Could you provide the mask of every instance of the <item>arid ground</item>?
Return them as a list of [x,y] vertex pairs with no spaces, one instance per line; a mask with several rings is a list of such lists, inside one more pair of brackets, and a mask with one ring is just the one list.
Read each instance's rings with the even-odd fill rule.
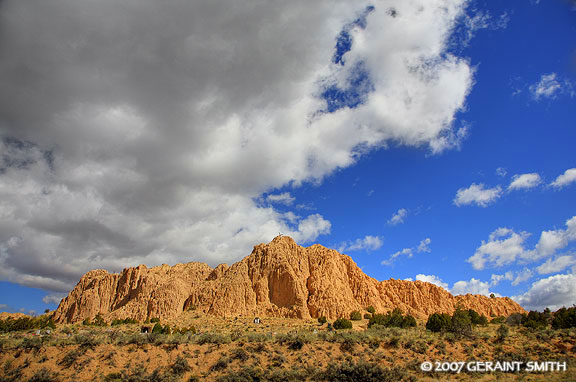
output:
[[[353,321],[353,329],[328,331],[327,324],[321,325],[315,320],[262,318],[261,324],[254,324],[251,318],[217,318],[186,311],[180,318],[164,323],[177,328],[194,326],[197,333],[173,334],[141,333],[143,323],[100,327],[80,325],[59,325],[48,334],[43,329],[38,336],[36,330],[0,334],[0,381],[304,381],[442,381],[446,380],[511,381],[576,381],[576,329],[533,329],[512,325],[504,338],[498,334],[499,324],[476,326],[470,335],[459,336],[452,333],[433,333],[425,329],[423,321],[414,328],[367,328],[368,320]],[[531,361],[566,361],[566,371],[550,372],[502,372],[474,373],[464,370],[460,373],[448,372],[423,372],[419,366],[425,361],[511,361]]]

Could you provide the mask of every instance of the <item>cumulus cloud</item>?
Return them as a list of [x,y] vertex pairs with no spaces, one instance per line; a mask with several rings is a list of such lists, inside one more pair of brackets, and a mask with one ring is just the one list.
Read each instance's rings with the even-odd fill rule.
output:
[[408,214],[408,210],[403,208],[402,208],[392,215],[392,216],[388,221],[389,226],[390,225],[396,225],[404,223],[406,218]]
[[473,204],[483,207],[485,207],[497,200],[502,195],[502,190],[500,186],[498,186],[491,188],[485,188],[484,184],[473,184],[467,188],[463,188],[459,189],[453,202],[457,206],[461,206]]
[[562,94],[569,94],[573,97],[573,88],[570,81],[560,79],[556,73],[551,73],[542,75],[540,81],[529,86],[529,90],[533,99],[537,101],[544,99],[553,99]]
[[498,167],[495,172],[497,176],[504,177],[507,175],[507,171],[506,168],[502,167]]
[[551,186],[558,188],[561,188],[570,184],[576,182],[576,168],[570,168],[572,169],[567,169],[563,174],[558,176],[555,180],[555,181],[551,183]]
[[476,250],[474,255],[466,260],[476,269],[481,270],[487,266],[494,267],[499,267],[513,263],[520,259],[525,262],[536,261],[540,259],[554,255],[560,250],[566,247],[572,242],[576,240],[576,215],[566,221],[566,229],[561,229],[542,231],[539,240],[533,249],[525,249],[525,241],[531,235],[526,232],[517,233],[511,229],[507,228],[499,228],[491,233],[488,241],[482,241],[482,244]]
[[392,254],[388,259],[381,261],[381,265],[391,265],[397,258],[401,256],[405,256],[409,258],[413,257],[414,253],[431,252],[429,245],[431,242],[431,238],[427,238],[422,240],[417,247],[409,248],[405,248]]
[[454,284],[450,291],[453,295],[475,294],[479,294],[483,295],[488,296],[492,293],[489,288],[491,286],[489,282],[483,282],[472,277],[469,281],[464,281],[464,280],[456,282]]
[[572,255],[565,255],[563,256],[559,256],[553,259],[552,258],[548,259],[545,263],[536,268],[539,274],[547,274],[554,273],[562,271],[568,267],[576,264],[576,256]]
[[288,205],[292,205],[295,200],[295,198],[291,196],[292,195],[288,192],[283,192],[285,193],[277,194],[269,194],[266,198],[266,200],[270,203],[278,203]]
[[519,285],[519,284],[528,280],[533,276],[533,271],[529,269],[526,268],[521,271],[517,272],[514,278],[511,283],[514,286]]
[[537,259],[553,255],[559,250],[565,248],[571,242],[576,240],[576,216],[574,216],[565,222],[566,229],[560,229],[545,231],[542,232],[534,251],[530,252],[529,257],[532,259]]
[[537,310],[541,311],[547,307],[552,310],[556,310],[564,306],[569,307],[576,304],[576,274],[560,274],[536,281],[532,285],[528,291],[520,295],[511,297],[526,309],[531,310]]
[[368,235],[363,238],[359,238],[354,241],[348,243],[344,243],[338,248],[339,252],[352,251],[366,250],[370,251],[372,250],[376,250],[382,247],[383,243],[381,237]]
[[[160,3],[152,0],[128,0],[120,6],[115,1],[62,0],[56,1],[8,0],[2,2],[0,45],[0,137],[0,278],[53,291],[70,290],[81,274],[92,268],[118,269],[141,263],[151,265],[191,261],[232,262],[248,254],[255,243],[268,241],[281,231],[304,243],[330,231],[330,222],[319,215],[291,217],[257,203],[263,194],[284,186],[296,187],[306,181],[319,181],[337,169],[350,166],[365,152],[393,143],[439,151],[456,146],[463,134],[454,121],[473,85],[473,70],[468,60],[448,52],[450,36],[467,4],[465,0],[382,1],[368,13],[367,3],[343,1],[296,1],[258,4],[245,0],[230,2],[220,0]],[[335,38],[343,33],[352,46],[335,54]],[[362,97],[351,103],[347,96],[361,89]],[[394,8],[396,17],[386,10]]]
[[448,290],[448,284],[444,282],[438,277],[434,275],[431,275],[419,274],[417,275],[416,276],[416,280],[427,282],[431,283]]
[[537,187],[541,182],[541,178],[539,174],[535,173],[527,173],[529,174],[514,175],[510,184],[508,188],[510,190],[527,189]]
[[508,228],[498,228],[489,235],[489,241],[483,241],[480,247],[476,250],[474,255],[466,260],[471,263],[474,269],[480,270],[484,269],[487,264],[493,266],[498,267],[512,263],[521,255],[525,252],[524,245],[525,240],[529,237],[529,233],[523,232],[517,233]]
[[58,305],[65,296],[66,298],[66,294],[60,293],[54,293],[46,295],[42,299],[42,301],[47,304],[54,304]]
[[423,252],[431,252],[431,250],[429,247],[431,240],[430,238],[426,238],[420,242],[417,248],[417,251],[418,253]]

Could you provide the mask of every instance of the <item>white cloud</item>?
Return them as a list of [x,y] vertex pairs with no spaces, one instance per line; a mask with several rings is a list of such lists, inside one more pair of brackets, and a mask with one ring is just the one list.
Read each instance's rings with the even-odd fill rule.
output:
[[464,280],[456,282],[451,289],[451,293],[455,295],[474,294],[479,294],[483,295],[488,296],[492,293],[489,288],[491,286],[489,282],[483,282],[472,277],[469,281],[464,281]]
[[541,183],[541,179],[539,174],[535,173],[530,173],[528,174],[514,175],[512,179],[513,179],[508,188],[509,190],[526,189],[533,188],[537,186]]
[[60,293],[52,293],[54,294],[49,294],[42,298],[42,301],[47,304],[53,303],[54,304],[58,305],[63,298],[66,297],[66,294]]
[[398,257],[403,256],[410,258],[413,256],[413,249],[411,248],[405,248],[399,251],[398,251],[391,255],[388,259],[384,260],[381,261],[381,265],[391,265]]
[[566,221],[566,229],[562,229],[542,231],[539,240],[534,248],[529,250],[524,247],[526,239],[531,235],[526,232],[517,233],[508,228],[499,228],[490,234],[488,241],[482,241],[482,244],[476,250],[474,255],[466,260],[473,265],[474,269],[481,270],[487,266],[494,267],[499,267],[513,263],[520,259],[526,262],[534,261],[554,255],[560,250],[568,246],[571,242],[576,241],[576,215]]
[[392,215],[392,216],[388,221],[389,226],[390,225],[396,225],[404,223],[406,218],[408,214],[408,210],[403,208],[402,208]]
[[10,309],[8,305],[4,304],[0,304],[0,311],[5,312],[3,311],[8,311]]
[[559,188],[561,188],[570,184],[576,182],[576,168],[573,168],[566,170],[563,174],[557,177],[555,181],[551,183],[551,186]]
[[569,307],[576,304],[576,274],[561,274],[542,279],[534,282],[529,290],[523,294],[513,297],[511,297],[526,309],[531,310],[537,310],[541,311],[547,307],[554,311],[564,306]]
[[419,253],[424,252],[431,252],[431,250],[429,247],[431,240],[430,238],[426,238],[420,242],[417,248],[417,252]]
[[[292,217],[257,203],[264,193],[286,186],[297,187],[306,181],[318,182],[336,170],[353,165],[364,153],[394,143],[438,152],[458,144],[464,130],[455,122],[473,85],[473,69],[469,61],[450,52],[450,37],[468,2],[464,0],[418,0],[407,2],[384,0],[367,17],[366,28],[351,27],[352,49],[341,58],[345,65],[332,62],[336,37],[345,25],[358,17],[367,3],[345,1],[295,1],[257,4],[251,1],[170,2],[161,6],[154,0],[129,0],[120,8],[115,1],[62,0],[55,2],[20,0],[2,4],[3,26],[0,48],[3,64],[0,68],[0,150],[2,154],[0,190],[0,279],[57,291],[69,290],[87,269],[104,268],[113,271],[141,263],[152,265],[189,261],[232,262],[248,254],[255,243],[268,241],[280,232],[294,236],[300,242],[316,240],[317,236],[329,232],[330,222],[319,215]],[[346,90],[361,68],[369,80],[365,97],[354,108],[347,104],[329,114],[327,100],[320,96],[330,85]],[[398,14],[394,19],[385,11],[393,6]]]
[[429,275],[420,274],[416,275],[416,280],[427,282],[434,284],[447,290],[449,289],[448,284],[444,282],[438,277],[434,275]]
[[567,229],[561,229],[545,231],[542,232],[538,242],[534,251],[531,251],[528,257],[531,259],[535,260],[555,254],[559,250],[565,248],[569,243],[576,240],[576,215],[567,220],[565,224]]
[[548,259],[545,263],[536,268],[539,274],[547,274],[559,272],[571,266],[576,264],[576,256],[572,255],[566,255],[562,256],[559,256],[553,259],[552,258]]
[[502,280],[506,280],[510,281],[514,279],[513,272],[511,271],[506,272],[506,273],[501,275],[497,274],[492,274],[491,276],[491,280],[490,284],[491,286],[495,286],[499,284]]
[[370,251],[372,250],[376,250],[382,247],[383,243],[381,237],[368,235],[363,238],[356,239],[355,241],[348,243],[343,243],[339,248],[339,252],[352,251],[366,250]]
[[495,187],[491,188],[487,188],[482,184],[473,184],[467,188],[462,188],[458,190],[456,196],[453,203],[457,206],[461,206],[466,205],[475,204],[482,207],[485,207],[497,200],[502,195],[502,190],[500,186]]
[[519,272],[516,272],[515,278],[513,279],[511,285],[515,286],[521,283],[530,279],[533,275],[533,274],[532,270],[526,268]]
[[552,73],[548,74],[541,75],[540,81],[528,87],[533,99],[536,101],[539,101],[546,98],[551,99],[555,98],[561,94],[569,94],[573,97],[573,93],[572,84],[567,80],[563,80],[559,79],[556,73]]
[[411,248],[405,248],[392,254],[388,259],[381,261],[381,265],[391,265],[397,258],[401,256],[405,256],[409,258],[413,257],[414,253],[430,252],[429,244],[431,243],[431,238],[426,238],[421,241],[417,247]]
[[507,171],[506,168],[502,167],[498,167],[495,172],[497,176],[504,177],[507,175]]
[[499,228],[490,234],[488,241],[482,241],[481,246],[477,248],[474,255],[466,260],[471,263],[474,269],[481,270],[487,265],[498,267],[512,263],[525,252],[524,245],[525,240],[528,238],[529,234],[525,232],[517,233],[508,228]]
[[292,195],[288,192],[283,192],[285,193],[277,194],[271,194],[266,197],[266,200],[270,203],[277,203],[287,205],[292,205],[295,200],[295,198],[291,196]]

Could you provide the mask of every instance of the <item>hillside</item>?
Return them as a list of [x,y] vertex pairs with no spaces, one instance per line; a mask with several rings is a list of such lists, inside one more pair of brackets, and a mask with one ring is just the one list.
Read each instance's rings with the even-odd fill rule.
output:
[[323,315],[332,318],[349,315],[351,311],[373,306],[379,312],[386,312],[397,307],[421,320],[435,312],[452,313],[458,305],[488,316],[507,316],[516,312],[524,312],[523,308],[509,298],[490,298],[479,295],[454,296],[444,289],[426,282],[394,280],[377,281],[363,273],[350,257],[319,245],[300,247],[288,236],[278,236],[269,243],[256,245],[251,254],[230,267],[223,263],[214,269],[203,263],[178,264],[171,267],[167,265],[151,268],[142,265],[111,274],[104,270],[94,270],[85,274],[76,286],[60,304],[53,318],[58,322],[76,322],[102,314],[106,319],[119,318],[134,318],[141,321],[154,317],[165,319],[175,318],[185,311],[193,309],[213,316],[226,317],[246,316],[315,318]]

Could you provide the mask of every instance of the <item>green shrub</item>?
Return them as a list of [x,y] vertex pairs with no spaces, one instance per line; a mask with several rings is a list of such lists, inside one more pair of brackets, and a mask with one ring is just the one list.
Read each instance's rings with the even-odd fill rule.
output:
[[448,331],[451,327],[451,318],[449,314],[443,313],[434,313],[428,317],[426,325],[426,329],[435,332]]
[[551,315],[547,312],[530,311],[526,317],[522,321],[522,325],[529,328],[536,329],[542,329],[547,327],[550,316]]
[[374,307],[372,306],[367,307],[366,309],[370,314],[374,314],[376,311]]
[[388,382],[411,381],[410,377],[405,371],[400,368],[395,368],[391,369],[383,368],[377,364],[373,363],[367,363],[363,361],[356,363],[349,361],[336,364],[333,363],[329,364],[325,371],[320,373],[315,380],[337,382]]
[[509,329],[507,325],[503,324],[501,324],[497,330],[497,340],[501,342],[505,340],[506,336],[507,338],[509,334]]
[[335,320],[333,324],[333,328],[338,330],[339,329],[351,329],[352,327],[352,323],[351,321],[344,318],[340,318],[336,320]]
[[414,317],[410,315],[404,316],[400,309],[397,308],[392,311],[386,314],[373,314],[369,320],[368,327],[370,328],[376,325],[387,327],[397,327],[404,328],[416,326],[416,321]]
[[410,315],[407,315],[403,317],[403,319],[401,325],[402,328],[415,327],[417,326],[417,323],[414,317]]
[[318,318],[318,321],[320,324],[321,325],[325,324],[327,322],[327,318],[324,316],[322,316]]
[[365,313],[364,315],[364,319],[368,319],[372,318],[372,314],[368,313]]
[[212,371],[218,371],[223,370],[227,368],[230,362],[229,358],[225,357],[221,357],[211,368]]
[[350,320],[357,321],[362,319],[362,316],[360,312],[358,311],[354,311],[350,313]]
[[160,319],[155,317],[156,318],[151,318],[150,321],[150,323],[159,323],[160,321]]
[[572,306],[574,307],[566,308],[564,307],[556,311],[553,316],[552,323],[552,328],[557,329],[563,329],[572,328],[576,327],[576,306]]
[[185,358],[184,358],[180,355],[178,355],[174,363],[171,367],[172,372],[177,375],[181,375],[191,370],[191,368]]
[[456,309],[452,317],[451,328],[452,332],[459,334],[467,334],[471,333],[472,329],[472,321],[468,310]]
[[506,320],[506,318],[502,316],[500,316],[493,318],[490,322],[490,323],[495,324],[500,324],[505,322]]
[[39,370],[27,381],[32,382],[57,382],[58,380],[58,374],[51,371],[45,368],[43,368]]

